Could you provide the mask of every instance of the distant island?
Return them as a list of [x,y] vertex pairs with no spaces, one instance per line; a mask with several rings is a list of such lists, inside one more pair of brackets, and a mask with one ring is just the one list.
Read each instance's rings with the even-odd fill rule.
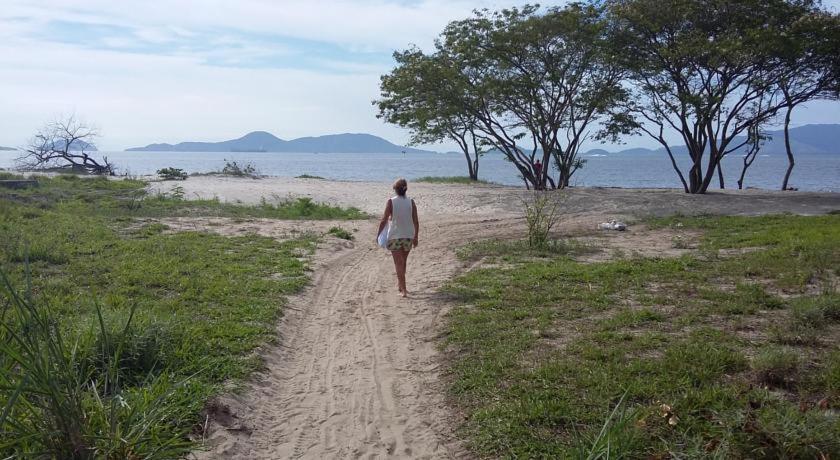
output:
[[[791,145],[794,154],[840,154],[840,124],[812,124],[790,129]],[[765,133],[771,138],[764,141],[760,151],[761,154],[786,154],[784,135],[782,129]],[[610,152],[603,149],[595,149],[587,151],[583,155],[593,155],[602,154],[606,155],[619,154],[634,154],[665,153],[665,149],[632,148],[614,152]],[[683,145],[671,147],[675,155],[684,155],[688,149]],[[739,153],[745,154],[749,147],[743,147]],[[744,138],[736,138],[736,142],[742,142]]]
[[16,151],[17,149],[15,148],[0,146],[0,151]]
[[382,138],[368,134],[339,134],[299,138],[291,140],[283,140],[265,131],[256,131],[247,134],[241,138],[219,142],[183,142],[176,144],[158,143],[145,146],[126,149],[126,151],[156,151],[179,152],[285,152],[310,153],[429,153],[427,151],[396,145]]

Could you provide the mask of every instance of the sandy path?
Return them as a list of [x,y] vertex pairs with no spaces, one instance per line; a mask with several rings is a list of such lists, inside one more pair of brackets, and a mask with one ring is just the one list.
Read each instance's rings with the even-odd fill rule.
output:
[[[390,255],[366,241],[359,241],[352,247],[334,246],[319,252],[311,288],[292,300],[280,327],[282,344],[266,356],[267,371],[259,376],[240,397],[224,399],[223,404],[231,411],[211,425],[208,439],[211,450],[197,455],[201,458],[276,459],[283,458],[459,458],[467,455],[452,435],[450,416],[436,372],[439,365],[436,346],[441,327],[439,322],[446,309],[436,290],[462,267],[451,250],[480,228],[511,226],[507,220],[476,219],[466,222],[427,219],[424,223],[421,245],[412,255],[409,268],[411,296],[407,300],[398,296]],[[375,222],[368,222],[362,233],[373,234]]]
[[[409,300],[398,297],[390,255],[373,245],[376,221],[352,223],[359,231],[353,244],[331,240],[316,252],[312,285],[290,301],[279,327],[279,344],[265,351],[266,371],[255,377],[238,396],[224,396],[212,410],[207,433],[207,451],[195,454],[199,458],[273,459],[290,458],[460,458],[469,456],[454,436],[452,414],[444,402],[445,391],[439,377],[440,358],[436,348],[447,304],[436,292],[448,280],[465,268],[455,257],[453,249],[474,240],[523,232],[515,211],[523,192],[503,187],[474,187],[415,184],[410,192],[421,206],[421,245],[409,259]],[[669,190],[574,189],[568,193],[564,206],[568,213],[561,232],[589,230],[602,220],[678,213],[760,214],[768,212],[821,213],[840,208],[840,194],[777,193],[767,192],[718,193],[699,198]],[[278,179],[251,180],[216,178],[192,178],[181,184],[191,194],[253,203],[272,195],[312,196],[315,200],[356,206],[368,212],[377,213],[388,195],[388,184]],[[246,231],[275,236],[310,224],[259,220],[231,232]],[[163,190],[171,184],[158,184]]]

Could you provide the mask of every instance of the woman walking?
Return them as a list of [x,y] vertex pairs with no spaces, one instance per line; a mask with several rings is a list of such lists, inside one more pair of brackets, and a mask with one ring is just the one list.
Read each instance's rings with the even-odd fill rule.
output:
[[406,278],[406,270],[407,260],[410,250],[418,245],[419,221],[416,206],[413,199],[407,198],[407,180],[400,178],[392,185],[396,195],[387,201],[377,235],[377,239],[387,226],[387,243],[386,248],[391,251],[395,266],[398,282],[398,288],[403,297],[407,297]]

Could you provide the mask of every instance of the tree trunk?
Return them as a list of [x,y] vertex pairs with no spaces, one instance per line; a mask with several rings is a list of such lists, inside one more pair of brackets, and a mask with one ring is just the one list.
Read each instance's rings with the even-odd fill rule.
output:
[[788,106],[786,113],[784,127],[784,135],[786,152],[788,159],[788,166],[783,181],[781,189],[782,191],[788,190],[788,182],[795,163],[790,143],[789,128],[791,113],[793,109],[793,106]]
[[478,173],[479,165],[478,158],[478,154],[477,152],[475,158],[473,161],[473,166],[470,177],[473,180],[477,181],[478,179]]
[[751,136],[752,142],[750,149],[743,159],[743,166],[739,178],[737,182],[739,191],[743,189],[744,181],[747,170],[754,161],[757,156],[761,146],[760,130],[757,126],[753,128],[750,128],[749,135]]
[[722,169],[720,159],[718,162],[717,169],[719,184],[720,189],[725,189],[724,178],[722,173]]
[[698,158],[692,154],[693,160],[693,164],[689,172],[689,188],[688,193],[693,194],[704,193],[705,191],[703,188],[703,180],[702,167],[699,160],[703,157]]

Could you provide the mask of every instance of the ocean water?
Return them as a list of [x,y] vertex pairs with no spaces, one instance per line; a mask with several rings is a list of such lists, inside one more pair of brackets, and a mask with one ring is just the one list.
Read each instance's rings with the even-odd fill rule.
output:
[[[159,168],[170,167],[180,168],[190,173],[216,171],[222,169],[226,160],[235,160],[240,164],[253,164],[262,175],[289,177],[307,174],[333,179],[359,181],[390,181],[397,177],[405,177],[410,180],[421,176],[443,176],[466,175],[466,164],[462,154],[405,154],[277,153],[255,152],[220,153],[180,152],[97,152],[117,165],[119,174],[141,175],[154,174]],[[631,154],[583,155],[587,162],[572,178],[573,185],[636,188],[680,188],[681,184],[666,154]],[[840,192],[840,155],[799,154],[789,185],[800,190]],[[760,155],[749,170],[745,182],[745,186],[766,189],[779,189],[787,163],[786,155]],[[485,155],[480,161],[479,175],[482,179],[506,185],[523,185],[514,166],[498,154]],[[741,169],[742,157],[730,156],[724,160],[724,172],[726,188],[737,188],[737,179]],[[21,153],[2,151],[0,155],[0,168],[10,169],[15,167],[14,159]],[[687,155],[678,159],[685,173],[688,168]],[[717,189],[717,177],[712,186]]]

